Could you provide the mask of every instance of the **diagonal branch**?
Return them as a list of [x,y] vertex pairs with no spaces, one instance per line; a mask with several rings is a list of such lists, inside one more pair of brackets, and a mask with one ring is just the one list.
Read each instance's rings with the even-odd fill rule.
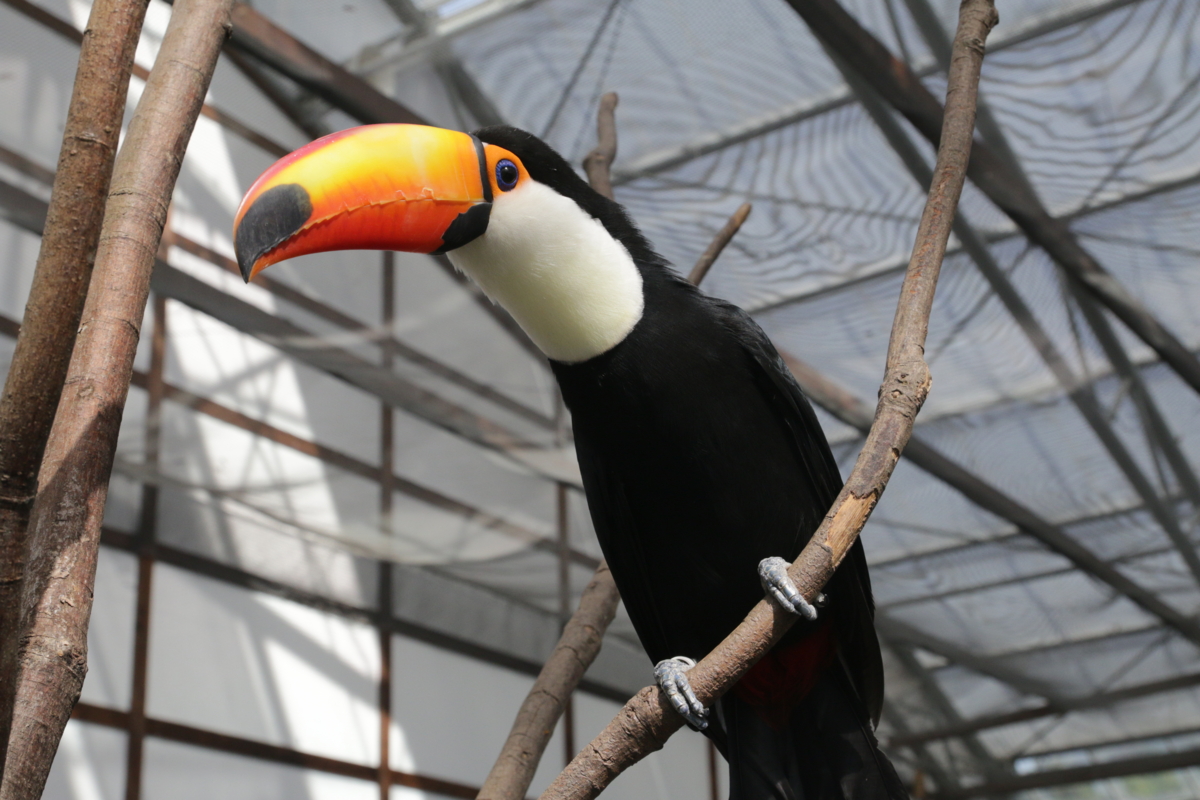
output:
[[4,774],[17,673],[20,598],[25,566],[26,528],[37,487],[39,469],[70,360],[102,224],[105,198],[113,167],[137,41],[147,6],[146,0],[100,0],[93,7],[86,32],[80,35],[81,51],[48,212],[48,216],[24,318],[0,402],[0,777]]
[[688,276],[688,280],[694,285],[699,286],[715,261],[739,230],[749,215],[752,208],[751,203],[743,203],[734,213],[714,238],[699,259]]
[[22,652],[6,771],[0,791],[2,800],[31,800],[41,795],[56,749],[87,670],[87,638],[101,526],[120,422],[128,390],[153,267],[174,185],[222,43],[229,30],[229,0],[182,0],[175,8],[154,67],[115,161],[89,290],[55,422],[46,445],[37,496],[28,525],[28,562],[21,607]]
[[[998,19],[991,0],[963,0],[948,85],[946,109],[936,169],[895,318],[875,422],[852,473],[832,509],[788,572],[806,598],[813,600],[856,539],[890,477],[930,386],[930,373],[922,357],[933,294],[965,176],[971,148],[979,74],[986,36]],[[597,738],[590,743],[544,793],[541,800],[579,800],[596,797],[619,773],[664,744],[667,738],[682,726],[682,719],[669,705],[655,686],[641,690]],[[760,601],[742,624],[688,674],[692,687],[706,706],[730,688],[790,627],[795,618],[766,600]]]

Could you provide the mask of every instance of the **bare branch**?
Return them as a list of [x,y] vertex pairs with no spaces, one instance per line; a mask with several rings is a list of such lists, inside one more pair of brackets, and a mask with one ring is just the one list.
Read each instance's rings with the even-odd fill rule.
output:
[[743,203],[734,213],[714,238],[696,263],[688,276],[688,280],[694,285],[700,285],[713,264],[746,220],[752,208],[751,203]]
[[615,109],[618,103],[618,95],[613,91],[601,96],[597,122],[598,136],[597,146],[584,158],[583,166],[589,181],[594,189],[610,199],[614,199],[611,177],[611,166],[617,153],[617,143],[615,121]]
[[478,800],[522,800],[536,771],[545,748],[570,696],[601,648],[604,633],[614,617],[619,595],[606,563],[602,561],[580,600],[579,607],[567,624],[559,641],[522,705],[499,757],[481,788]]
[[2,800],[32,800],[40,796],[60,738],[86,673],[87,635],[101,526],[118,433],[149,289],[149,282],[175,181],[222,44],[229,31],[230,0],[178,0],[155,65],[115,163],[91,284],[58,411],[47,445],[29,528],[29,563],[21,603],[23,644],[6,772],[0,791]]
[[[855,541],[890,477],[930,386],[930,374],[922,356],[934,290],[965,175],[972,141],[979,74],[987,34],[998,20],[992,0],[963,0],[949,78],[945,119],[935,174],[900,297],[888,353],[887,368],[872,430],[849,478],[832,509],[788,572],[807,599],[812,601]],[[582,800],[596,797],[620,772],[661,746],[682,724],[682,718],[669,706],[656,687],[647,687],[631,700],[605,730],[584,749],[542,795],[542,800]],[[730,688],[786,631],[796,618],[765,600],[758,603],[743,623],[687,675],[700,701],[708,705]]]
[[92,9],[86,33],[82,34],[80,57],[40,251],[20,333],[0,402],[0,777],[3,773],[17,674],[21,585],[24,575],[27,525],[37,487],[39,468],[67,372],[92,269],[125,106],[134,53],[148,0],[98,0]]

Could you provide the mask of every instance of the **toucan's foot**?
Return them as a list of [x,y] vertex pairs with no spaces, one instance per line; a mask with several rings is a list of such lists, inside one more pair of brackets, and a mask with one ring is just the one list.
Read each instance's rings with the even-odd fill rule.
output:
[[[790,565],[785,559],[778,557],[769,557],[760,562],[758,569],[761,584],[766,594],[784,609],[801,616],[811,621],[817,618],[817,607],[806,601],[789,576],[787,571]],[[818,594],[817,605],[822,603],[824,596]]]
[[707,718],[708,712],[700,702],[694,693],[687,678],[686,671],[695,666],[696,662],[690,658],[682,656],[660,661],[654,668],[655,679],[661,690],[665,692],[670,703],[693,730],[704,730],[708,724]]

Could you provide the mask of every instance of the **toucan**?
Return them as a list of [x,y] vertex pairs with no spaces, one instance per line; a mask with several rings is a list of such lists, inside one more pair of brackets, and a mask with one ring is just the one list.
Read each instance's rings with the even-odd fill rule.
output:
[[[808,401],[760,327],[742,309],[706,295],[675,273],[637,228],[623,207],[593,190],[556,151],[529,133],[504,125],[463,132],[414,125],[372,125],[331,134],[282,159],[254,182],[236,215],[234,239],[237,261],[246,280],[277,261],[320,251],[361,248],[443,254],[511,315],[548,359],[572,419],[576,451],[594,528],[634,627],[670,702],[689,724],[709,736],[729,761],[731,800],[894,800],[908,795],[873,735],[883,700],[883,673],[867,566],[861,543],[856,543],[814,606],[805,601],[785,572],[817,527],[843,484],[831,450]],[[692,693],[685,673],[739,623],[765,592],[801,620],[709,713]]]

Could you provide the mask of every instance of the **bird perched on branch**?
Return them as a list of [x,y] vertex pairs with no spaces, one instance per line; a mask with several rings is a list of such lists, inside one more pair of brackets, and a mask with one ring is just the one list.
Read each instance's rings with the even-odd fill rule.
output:
[[[820,611],[806,602],[785,574],[842,487],[839,472],[813,411],[763,331],[740,309],[705,295],[671,271],[618,204],[592,190],[557,152],[527,132],[500,125],[469,134],[413,125],[378,125],[344,131],[314,142],[272,166],[249,190],[235,222],[236,254],[246,280],[270,264],[298,255],[336,249],[377,249],[443,254],[510,313],[549,360],[573,420],[576,449],[595,529],[631,619],[671,702],[693,728],[704,729],[729,760],[733,800],[858,800],[905,797],[904,789],[873,736],[883,697],[883,671],[873,623],[873,602],[862,545],[857,542],[826,588]],[[709,713],[692,694],[685,672],[738,624],[765,591],[785,608],[804,617]]]

